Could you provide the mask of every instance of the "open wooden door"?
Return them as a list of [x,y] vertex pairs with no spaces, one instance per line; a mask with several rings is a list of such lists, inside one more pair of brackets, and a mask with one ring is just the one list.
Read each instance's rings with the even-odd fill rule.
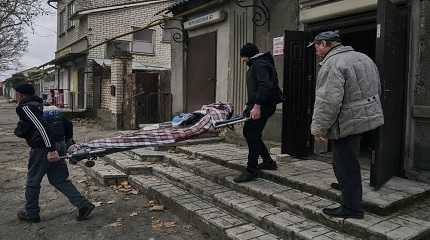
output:
[[287,101],[283,105],[282,149],[282,152],[295,156],[305,156],[312,152],[313,146],[313,139],[311,135],[310,128],[313,110],[315,85],[315,57],[313,48],[307,48],[308,43],[312,41],[312,33],[308,32],[292,31],[285,31],[284,64],[284,95]]
[[382,88],[381,100],[383,105],[385,120],[385,125],[378,130],[376,135],[376,149],[373,151],[371,165],[371,174],[370,185],[377,189],[379,188],[392,177],[400,175],[402,170],[403,148],[405,95],[406,69],[406,19],[403,15],[400,9],[389,0],[378,0],[376,52],[376,62],[380,72]]

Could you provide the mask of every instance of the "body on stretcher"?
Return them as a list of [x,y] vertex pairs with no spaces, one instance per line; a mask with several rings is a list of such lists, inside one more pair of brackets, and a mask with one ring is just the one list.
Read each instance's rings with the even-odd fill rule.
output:
[[[86,160],[84,165],[87,167],[92,167],[95,165],[95,161],[98,157],[102,157],[111,153],[123,151],[130,150],[130,148],[120,148],[113,150],[109,150],[102,148],[96,148],[98,149],[82,150],[74,153],[63,155],[65,156],[60,156],[60,159],[67,160],[72,164],[76,164],[81,161]],[[214,128],[217,129],[230,126],[248,121],[251,118],[241,116],[237,116],[227,120],[215,122],[213,125]]]

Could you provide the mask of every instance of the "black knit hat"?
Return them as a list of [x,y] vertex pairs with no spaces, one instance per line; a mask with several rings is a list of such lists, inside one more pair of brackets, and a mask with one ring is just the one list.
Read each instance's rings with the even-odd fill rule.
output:
[[259,53],[259,49],[258,48],[255,44],[251,43],[246,43],[240,50],[240,56],[242,57],[246,57],[250,58],[254,56]]
[[22,94],[29,95],[33,95],[35,94],[35,90],[33,86],[33,85],[26,83],[22,83],[24,84],[19,84],[19,85],[15,87],[15,91],[20,93]]

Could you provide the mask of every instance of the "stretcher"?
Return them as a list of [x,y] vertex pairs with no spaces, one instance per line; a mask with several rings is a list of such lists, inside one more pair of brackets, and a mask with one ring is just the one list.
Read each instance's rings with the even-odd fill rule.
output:
[[[67,160],[72,164],[76,164],[79,162],[84,161],[84,165],[87,167],[94,167],[96,158],[107,156],[105,155],[111,154],[117,152],[126,151],[134,148],[122,148],[112,149],[96,148],[94,149],[86,149],[79,151],[71,153],[67,153],[66,155],[60,157],[60,159]],[[251,118],[241,116],[237,116],[227,120],[221,121],[217,121],[212,124],[214,129],[218,129],[227,127],[246,122]]]

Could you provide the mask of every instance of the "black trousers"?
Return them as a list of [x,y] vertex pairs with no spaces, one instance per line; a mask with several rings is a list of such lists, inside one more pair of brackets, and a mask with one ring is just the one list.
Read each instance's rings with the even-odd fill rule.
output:
[[[68,178],[69,174],[66,162],[63,160],[56,162],[49,162],[47,159],[47,149],[41,148],[32,148],[30,151],[30,156],[28,164],[28,170],[25,194],[26,200],[25,208],[28,215],[33,217],[39,216],[40,209],[39,206],[39,197],[41,186],[41,182],[45,174],[46,174],[51,185],[64,194],[75,207],[80,208],[90,204],[79,192],[73,184]],[[62,148],[57,143],[57,148],[60,149]]]
[[334,145],[333,158],[333,167],[336,177],[341,188],[342,194],[343,207],[353,211],[359,212],[363,212],[362,199],[362,182],[360,166],[358,157],[360,152],[360,135],[354,135],[333,141]]
[[261,106],[261,118],[257,120],[252,120],[245,122],[243,130],[243,134],[247,142],[249,150],[247,168],[248,172],[253,173],[257,173],[258,160],[261,155],[263,161],[273,161],[267,148],[262,140],[262,133],[267,122],[269,118],[273,115],[276,110],[276,105],[271,105],[269,106]]

